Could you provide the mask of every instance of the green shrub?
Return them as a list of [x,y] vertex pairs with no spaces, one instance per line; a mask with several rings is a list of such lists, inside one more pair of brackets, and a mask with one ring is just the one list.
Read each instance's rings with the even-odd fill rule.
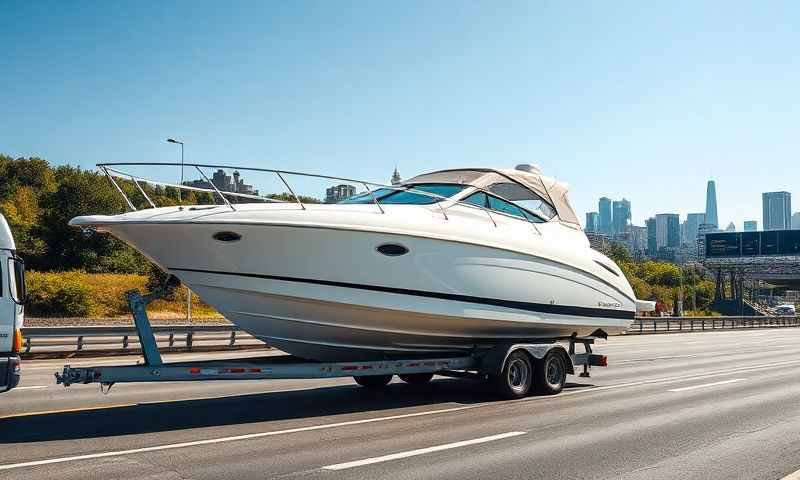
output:
[[56,316],[77,317],[88,316],[92,314],[94,307],[90,288],[81,282],[77,274],[73,272],[67,273],[44,273],[31,271],[26,274],[29,295],[25,313],[32,316]]

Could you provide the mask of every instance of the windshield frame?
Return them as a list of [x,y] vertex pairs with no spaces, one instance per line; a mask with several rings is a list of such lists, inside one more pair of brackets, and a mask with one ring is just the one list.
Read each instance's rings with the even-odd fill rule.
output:
[[[381,205],[408,205],[423,206],[432,205],[457,198],[463,192],[469,189],[469,185],[450,183],[437,183],[406,184],[393,187],[383,187],[376,190],[364,192],[336,203],[337,205],[358,204],[372,204],[377,203]],[[423,203],[385,203],[383,202],[393,196],[408,193],[429,197],[431,201]],[[458,187],[459,190],[447,196],[445,196],[423,190],[416,187],[427,187],[430,186],[443,186]]]
[[8,284],[9,296],[14,303],[21,306],[25,304],[27,294],[25,282],[25,265],[23,260],[19,257],[15,255],[7,258]]
[[[501,196],[479,187],[472,186],[472,188],[462,191],[464,195],[455,200],[455,204],[462,205],[471,208],[476,208],[487,211],[492,215],[499,214],[504,216],[536,225],[537,223],[546,223],[557,217],[557,215],[549,219],[538,213],[531,211],[516,203]],[[486,205],[482,206],[464,201],[468,198],[478,193],[482,193],[486,195],[488,204],[489,197],[493,197],[516,207],[533,217],[539,219],[539,222],[534,221],[526,217],[522,217],[505,212],[500,210],[496,210]]]

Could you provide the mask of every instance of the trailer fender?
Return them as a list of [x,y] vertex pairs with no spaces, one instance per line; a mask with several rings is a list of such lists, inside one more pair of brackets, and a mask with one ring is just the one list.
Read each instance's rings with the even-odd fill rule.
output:
[[550,351],[555,351],[564,357],[567,373],[574,374],[574,368],[573,363],[566,349],[560,344],[507,344],[499,345],[491,349],[481,358],[478,371],[482,374],[497,375],[501,373],[508,357],[513,352],[519,350],[523,350],[530,356],[532,361],[542,360]]

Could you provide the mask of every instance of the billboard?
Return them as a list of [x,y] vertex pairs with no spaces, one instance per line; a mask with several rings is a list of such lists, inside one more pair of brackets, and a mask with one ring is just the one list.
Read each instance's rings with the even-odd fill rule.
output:
[[800,255],[800,230],[776,230],[774,231],[748,232],[728,232],[710,233],[705,236],[705,257],[740,257],[774,255]]

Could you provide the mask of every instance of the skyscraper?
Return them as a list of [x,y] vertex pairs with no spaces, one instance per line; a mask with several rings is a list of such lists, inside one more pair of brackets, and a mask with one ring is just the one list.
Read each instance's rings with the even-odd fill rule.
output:
[[646,220],[647,238],[647,254],[651,257],[655,257],[657,252],[657,234],[656,219],[652,217]]
[[685,234],[683,242],[690,246],[690,248],[696,244],[699,228],[701,224],[705,223],[705,213],[691,213],[687,214]]
[[747,232],[748,231],[757,231],[758,229],[758,222],[754,220],[746,221],[748,220],[745,220],[743,226],[743,230]]
[[715,184],[714,180],[709,180],[707,186],[706,208],[705,217],[705,223],[713,225],[718,228],[717,204]]
[[763,220],[763,230],[784,230],[791,229],[791,196],[790,192],[781,191],[777,192],[767,192],[762,194]]
[[598,212],[586,212],[586,218],[585,231],[591,233],[596,233],[598,230]]
[[612,200],[606,197],[600,198],[598,203],[599,221],[598,229],[599,233],[610,235],[612,232]]
[[665,247],[672,248],[678,248],[680,245],[680,228],[679,215],[667,213],[668,214],[657,214],[655,218],[656,236],[656,249],[658,250]]
[[617,201],[613,201],[612,207],[613,211],[612,220],[612,233],[615,234],[627,233],[629,230],[631,218],[631,202],[623,198],[622,200]]
[[792,215],[792,229],[800,229],[800,212],[797,212]]
[[355,187],[351,185],[345,184],[341,184],[332,186],[326,189],[326,196],[325,203],[336,203],[340,201],[344,200],[355,195],[356,191]]

